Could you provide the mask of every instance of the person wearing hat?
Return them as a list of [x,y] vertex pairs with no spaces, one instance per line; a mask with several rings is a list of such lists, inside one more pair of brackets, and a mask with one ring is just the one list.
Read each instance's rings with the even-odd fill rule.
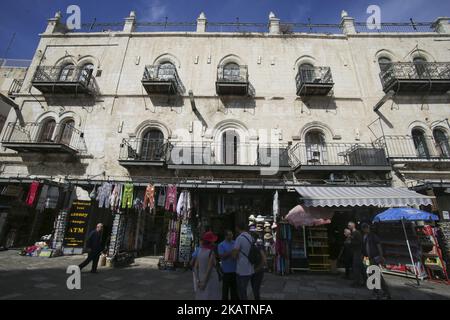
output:
[[197,286],[196,295],[196,300],[220,300],[221,294],[219,277],[216,266],[215,244],[218,238],[212,231],[207,231],[202,237],[202,246],[195,261],[194,268],[194,272],[196,276],[196,282]]
[[221,260],[221,267],[223,272],[222,295],[222,300],[238,300],[236,278],[236,259],[232,255],[232,251],[234,247],[235,242],[233,239],[233,233],[230,229],[225,232],[225,240],[219,244],[218,249],[218,253]]

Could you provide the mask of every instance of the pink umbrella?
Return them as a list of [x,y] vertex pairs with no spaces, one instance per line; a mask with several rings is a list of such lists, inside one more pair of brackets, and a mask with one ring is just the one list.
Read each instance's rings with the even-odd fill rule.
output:
[[318,226],[331,223],[331,219],[333,212],[329,210],[320,208],[312,207],[305,207],[298,205],[290,210],[286,217],[286,218],[289,223],[297,228],[301,226]]

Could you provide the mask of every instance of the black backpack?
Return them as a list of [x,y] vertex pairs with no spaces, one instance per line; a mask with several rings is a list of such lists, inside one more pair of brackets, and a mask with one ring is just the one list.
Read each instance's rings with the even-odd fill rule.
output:
[[247,258],[251,265],[256,266],[258,266],[260,263],[262,259],[261,253],[259,249],[256,247],[255,243],[250,241],[247,237],[243,236],[251,245],[249,252],[249,253],[247,256],[241,249],[241,253]]

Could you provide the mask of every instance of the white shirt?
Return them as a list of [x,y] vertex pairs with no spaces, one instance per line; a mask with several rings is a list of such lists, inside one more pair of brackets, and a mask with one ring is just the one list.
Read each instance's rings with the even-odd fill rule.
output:
[[251,242],[253,242],[253,239],[249,233],[243,232],[236,238],[234,248],[239,250],[238,258],[237,260],[236,271],[237,275],[244,276],[249,276],[254,274],[254,269],[252,265],[247,258],[249,254],[251,246]]

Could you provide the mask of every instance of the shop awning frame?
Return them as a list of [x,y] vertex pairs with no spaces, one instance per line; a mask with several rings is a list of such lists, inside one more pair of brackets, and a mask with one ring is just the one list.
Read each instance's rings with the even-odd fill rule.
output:
[[303,186],[294,188],[301,196],[304,205],[311,207],[353,207],[366,206],[389,207],[401,207],[417,205],[431,205],[434,197],[426,196],[404,188],[383,187],[331,186]]

